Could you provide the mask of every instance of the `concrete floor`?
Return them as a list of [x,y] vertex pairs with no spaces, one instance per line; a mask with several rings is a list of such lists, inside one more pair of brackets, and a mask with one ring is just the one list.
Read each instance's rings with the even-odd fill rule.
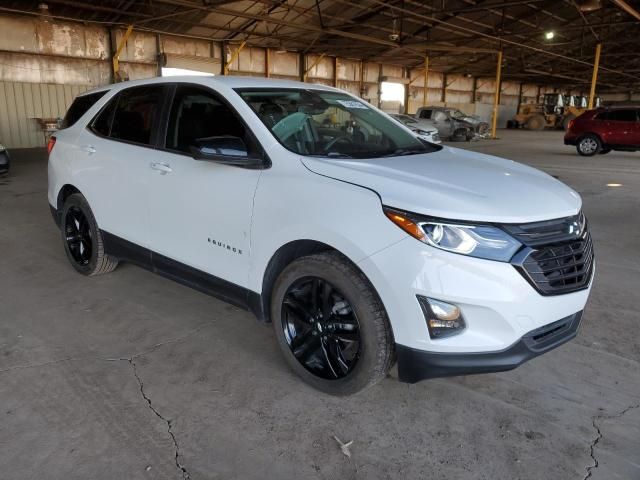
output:
[[[558,176],[582,194],[594,237],[598,261],[597,279],[578,339],[509,373],[429,381],[414,385],[400,384],[393,376],[362,394],[345,399],[325,396],[305,386],[285,367],[270,329],[257,323],[250,314],[133,266],[123,265],[110,275],[88,279],[75,273],[65,259],[59,234],[51,220],[46,199],[46,163],[43,152],[15,151],[13,172],[0,185],[0,478],[15,479],[325,479],[427,478],[432,479],[640,479],[640,343],[637,298],[640,282],[640,154],[616,153],[585,159],[563,145],[561,132],[502,131],[502,139],[458,146],[527,162]],[[334,437],[353,442],[351,459],[342,454]],[[608,187],[606,183],[623,183],[619,188]]]

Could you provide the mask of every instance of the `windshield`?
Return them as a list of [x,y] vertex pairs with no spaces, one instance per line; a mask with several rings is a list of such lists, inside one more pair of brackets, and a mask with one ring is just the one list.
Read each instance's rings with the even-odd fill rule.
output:
[[375,110],[362,101],[344,93],[317,90],[295,89],[237,89],[238,94],[245,100],[280,143],[288,149],[302,155],[341,158],[370,158],[433,152],[439,148],[423,142],[389,118]]

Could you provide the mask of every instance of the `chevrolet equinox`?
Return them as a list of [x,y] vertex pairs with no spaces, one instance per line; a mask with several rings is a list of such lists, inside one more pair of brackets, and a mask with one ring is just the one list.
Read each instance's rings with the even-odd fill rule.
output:
[[120,261],[131,262],[253,312],[262,321],[272,323],[280,349],[291,368],[309,384],[329,394],[352,394],[381,380],[396,362],[400,381],[415,382],[430,378],[509,370],[575,337],[590,290],[594,268],[593,246],[578,193],[541,171],[508,160],[432,144],[415,137],[410,130],[358,98],[334,88],[282,80],[234,77],[172,77],[121,83],[83,93],[71,105],[60,131],[49,141],[48,198],[70,264],[87,277],[113,271]]

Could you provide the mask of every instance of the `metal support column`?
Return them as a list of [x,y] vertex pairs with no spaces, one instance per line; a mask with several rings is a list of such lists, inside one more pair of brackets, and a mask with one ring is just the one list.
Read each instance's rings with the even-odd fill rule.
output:
[[599,42],[596,46],[595,56],[591,84],[589,97],[588,104],[588,109],[592,109],[594,104],[595,94],[598,72],[600,58],[601,48],[602,45]]
[[497,137],[496,132],[497,128],[497,124],[498,110],[500,98],[500,91],[502,60],[502,51],[499,51],[498,54],[497,67],[496,71],[495,88],[493,108],[492,115],[492,126],[491,137],[496,140]]
[[428,104],[427,100],[428,94],[428,85],[429,63],[429,57],[425,55],[424,64],[424,76],[423,97],[423,105],[425,108]]
[[271,69],[270,64],[270,49],[266,47],[265,52],[265,77],[268,78],[270,77],[270,73]]
[[238,47],[231,55],[231,57],[224,65],[224,76],[229,75],[229,73],[230,67],[237,58],[242,50],[245,46],[247,41],[243,41]]
[[112,58],[113,72],[113,77],[115,82],[123,81],[123,77],[120,71],[119,58],[131,34],[133,29],[133,25],[129,25],[126,30],[118,45],[115,53]]

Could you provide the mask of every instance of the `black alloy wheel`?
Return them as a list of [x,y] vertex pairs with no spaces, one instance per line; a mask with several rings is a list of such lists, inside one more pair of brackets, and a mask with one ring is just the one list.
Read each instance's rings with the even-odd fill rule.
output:
[[61,235],[65,252],[69,261],[75,270],[84,275],[89,276],[99,275],[113,271],[118,266],[118,259],[109,255],[105,251],[103,238],[92,211],[85,198],[79,193],[74,193],[66,198],[59,212]]
[[64,220],[64,232],[69,252],[76,263],[81,266],[87,266],[91,260],[93,249],[93,243],[90,225],[88,220],[80,208],[73,206],[67,210]]
[[299,279],[290,285],[283,298],[281,313],[281,323],[285,340],[296,359],[303,367],[314,375],[327,380],[334,380],[344,378],[353,370],[359,359],[361,350],[360,324],[352,307],[341,292],[325,279],[312,276],[308,276]]

